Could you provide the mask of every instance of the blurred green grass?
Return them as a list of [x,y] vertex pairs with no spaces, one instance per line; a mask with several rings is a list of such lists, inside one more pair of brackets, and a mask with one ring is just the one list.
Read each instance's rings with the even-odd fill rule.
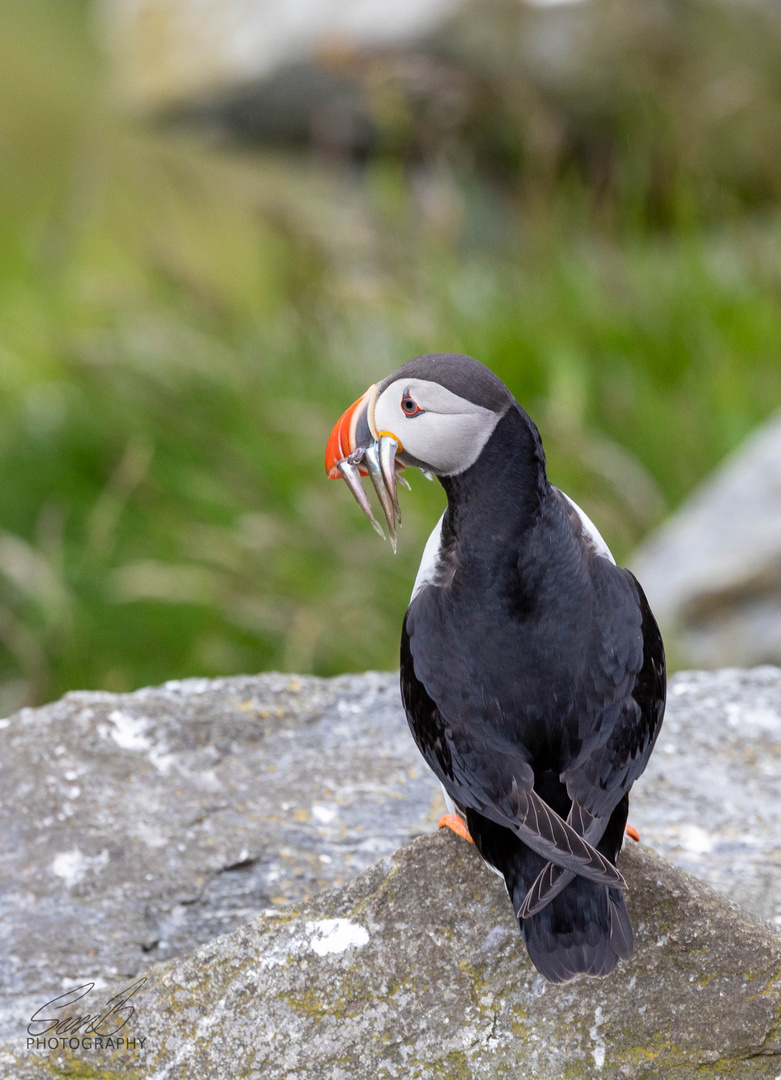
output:
[[438,486],[413,481],[397,558],[379,544],[342,485],[325,483],[321,454],[333,421],[368,384],[419,352],[452,350],[472,353],[499,372],[542,429],[552,478],[582,503],[621,558],[781,401],[781,218],[770,203],[698,224],[696,216],[659,229],[606,220],[583,187],[565,182],[538,207],[456,168],[414,176],[390,156],[380,156],[360,171],[303,154],[230,152],[120,120],[112,110],[90,38],[86,4],[46,0],[9,0],[0,9],[0,711],[53,698],[72,688],[127,689],[176,677],[275,669],[328,673],[396,666],[399,627],[423,544],[444,500]]

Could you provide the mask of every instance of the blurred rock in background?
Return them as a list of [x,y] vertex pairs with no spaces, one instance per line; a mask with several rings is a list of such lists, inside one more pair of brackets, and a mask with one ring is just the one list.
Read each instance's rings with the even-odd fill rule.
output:
[[145,112],[195,121],[247,142],[312,143],[325,149],[356,153],[395,152],[415,161],[471,164],[499,178],[521,178],[526,188],[574,179],[585,180],[601,199],[640,199],[644,213],[669,223],[696,184],[695,204],[716,214],[737,203],[756,204],[778,199],[781,133],[770,104],[781,88],[781,9],[770,3],[740,3],[735,0],[536,0],[426,0],[388,4],[355,0],[303,0],[297,3],[232,0],[101,0],[104,36],[116,69],[116,85],[125,102]]
[[[329,59],[413,42],[436,27],[463,0],[399,0],[391,5],[378,0],[309,0],[258,2],[243,0],[102,0],[108,39],[116,54],[119,80],[126,95],[143,106],[150,107],[207,97],[244,84],[261,81],[292,65],[321,62],[326,69]],[[316,108],[317,98],[309,98],[309,108]]]
[[741,446],[732,456],[687,499],[670,520],[641,545],[632,566],[642,583],[659,622],[668,633],[676,657],[696,666],[711,668],[728,665],[750,666],[767,663],[781,663],[781,413],[776,414]]

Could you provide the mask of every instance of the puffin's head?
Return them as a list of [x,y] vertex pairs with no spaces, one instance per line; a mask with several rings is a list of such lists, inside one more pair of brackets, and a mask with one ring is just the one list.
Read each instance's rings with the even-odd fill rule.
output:
[[373,516],[359,477],[369,474],[388,523],[392,547],[396,550],[396,523],[401,520],[396,487],[402,469],[410,465],[442,477],[462,473],[476,461],[500,419],[515,401],[498,376],[473,358],[457,354],[429,354],[415,358],[366,391],[342,416],[329,437],[325,458],[326,471],[331,478],[344,477],[356,499],[380,535],[383,531]]

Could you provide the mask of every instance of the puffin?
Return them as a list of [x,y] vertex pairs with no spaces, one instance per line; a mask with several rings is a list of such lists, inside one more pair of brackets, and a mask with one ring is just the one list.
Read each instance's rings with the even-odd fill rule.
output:
[[439,822],[472,842],[488,866],[503,878],[528,953],[538,972],[556,984],[578,975],[605,976],[633,952],[633,933],[625,901],[625,880],[615,864],[626,833],[639,839],[627,822],[630,789],[645,768],[662,725],[667,693],[662,637],[640,584],[629,570],[618,566],[594,524],[572,500],[549,481],[539,430],[497,375],[472,357],[448,353],[419,355],[370,388],[340,417],[328,440],[325,459],[327,476],[344,480],[375,529],[384,536],[361,480],[368,476],[379,500],[394,551],[401,518],[397,488],[413,466],[442,484],[448,504],[426,544],[402,627],[400,657],[401,699],[414,742],[443,788],[448,812]]

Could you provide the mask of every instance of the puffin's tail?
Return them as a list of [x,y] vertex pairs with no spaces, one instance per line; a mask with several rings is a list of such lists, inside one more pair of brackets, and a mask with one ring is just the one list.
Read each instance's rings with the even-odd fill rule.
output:
[[[630,957],[633,946],[633,934],[622,892],[578,878],[553,899],[548,906],[537,914],[519,921],[528,952],[537,969],[551,981],[557,983],[564,982],[581,972],[596,976],[605,976],[614,969],[619,959]],[[513,903],[517,910],[525,895],[522,889],[513,892]]]
[[[535,915],[519,920],[522,934],[530,956],[536,967],[552,982],[563,982],[580,972],[598,976],[607,975],[614,969],[619,959],[631,956],[633,949],[633,933],[622,890],[597,885],[578,876],[542,910]],[[614,863],[622,844],[628,811],[628,798],[626,795],[614,810],[597,849]],[[520,896],[527,870],[524,864],[524,874],[514,878],[511,893],[515,912],[519,911],[526,894]]]
[[[622,891],[577,877],[536,914],[519,921],[521,932],[531,959],[539,971],[552,982],[561,983],[581,972],[597,976],[607,975],[614,969],[619,959],[629,957],[633,949],[633,933]],[[530,887],[546,864],[544,859],[523,844],[513,832],[467,809],[467,822],[470,833],[483,857],[503,874],[515,913],[519,911]],[[626,795],[615,809],[597,849],[614,864],[621,846],[628,810]]]

